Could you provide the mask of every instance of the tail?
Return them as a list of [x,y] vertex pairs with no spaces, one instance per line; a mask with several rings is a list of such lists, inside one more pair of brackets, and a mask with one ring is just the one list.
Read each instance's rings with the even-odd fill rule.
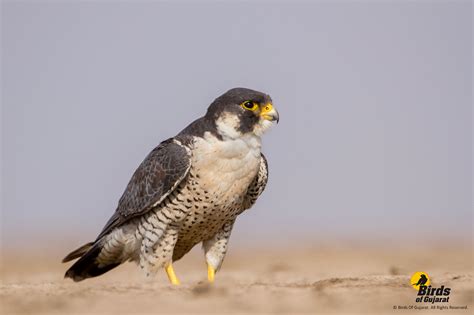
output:
[[114,263],[106,265],[99,265],[96,259],[100,252],[102,247],[99,242],[94,243],[92,242],[86,244],[75,250],[66,256],[62,261],[64,263],[80,257],[80,259],[76,262],[67,270],[65,274],[65,278],[71,278],[76,282],[81,281],[88,278],[95,277],[101,275],[114,268],[121,264],[119,263]]
[[68,254],[64,259],[63,257],[62,263],[65,263],[80,257],[84,255],[94,244],[94,242],[90,242],[82,246]]

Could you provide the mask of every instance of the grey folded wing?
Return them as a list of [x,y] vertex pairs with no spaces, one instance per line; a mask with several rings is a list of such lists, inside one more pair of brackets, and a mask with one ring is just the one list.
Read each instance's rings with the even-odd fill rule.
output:
[[163,142],[149,153],[149,154],[136,170],[128,184],[120,200],[116,211],[107,223],[97,238],[97,241],[115,228],[122,225],[131,219],[144,214],[161,203],[183,180],[187,175],[191,166],[189,149],[177,141],[172,138]]

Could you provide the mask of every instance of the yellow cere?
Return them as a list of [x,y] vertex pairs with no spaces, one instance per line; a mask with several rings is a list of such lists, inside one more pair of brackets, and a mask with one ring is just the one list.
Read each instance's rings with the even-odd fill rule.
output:
[[270,103],[268,103],[262,108],[261,113],[263,115],[271,111],[272,111],[273,107],[274,106]]
[[261,110],[260,115],[263,119],[269,120],[271,121],[273,119],[271,115],[266,115],[273,110],[273,105],[271,103],[267,103]]

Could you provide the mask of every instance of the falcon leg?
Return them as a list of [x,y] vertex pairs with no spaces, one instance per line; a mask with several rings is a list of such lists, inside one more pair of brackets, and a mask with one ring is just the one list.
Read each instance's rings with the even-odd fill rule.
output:
[[214,267],[212,267],[208,262],[207,266],[208,264],[208,281],[212,283],[214,282],[215,278],[215,271]]
[[215,279],[215,274],[220,268],[226,254],[229,240],[234,222],[234,220],[232,220],[223,225],[223,227],[211,238],[203,242],[203,247],[207,264],[208,270],[208,281],[212,283]]
[[169,279],[170,283],[174,285],[179,285],[180,283],[180,282],[177,277],[174,271],[172,264],[171,263],[165,267],[165,270]]

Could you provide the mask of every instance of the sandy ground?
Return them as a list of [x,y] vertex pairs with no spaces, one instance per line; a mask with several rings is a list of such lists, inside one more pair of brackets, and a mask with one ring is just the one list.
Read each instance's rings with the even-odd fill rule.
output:
[[[416,249],[354,246],[309,246],[303,249],[275,248],[231,249],[214,285],[208,285],[206,281],[206,268],[199,251],[195,250],[174,266],[182,284],[179,288],[170,286],[163,272],[152,279],[145,278],[133,264],[123,265],[101,277],[77,283],[62,278],[67,265],[59,264],[62,254],[17,254],[3,251],[2,258],[0,294],[2,314],[158,314],[233,313],[237,314],[259,313],[281,313],[285,314],[306,313],[334,313],[349,314],[356,313],[401,314],[423,313],[472,314],[474,290],[471,249],[449,248]],[[409,284],[409,278],[416,270],[429,273],[434,286],[451,286],[450,303],[437,305],[467,306],[469,310],[435,310],[401,309],[393,310],[394,306],[433,306],[429,304],[415,303],[416,291]]]

